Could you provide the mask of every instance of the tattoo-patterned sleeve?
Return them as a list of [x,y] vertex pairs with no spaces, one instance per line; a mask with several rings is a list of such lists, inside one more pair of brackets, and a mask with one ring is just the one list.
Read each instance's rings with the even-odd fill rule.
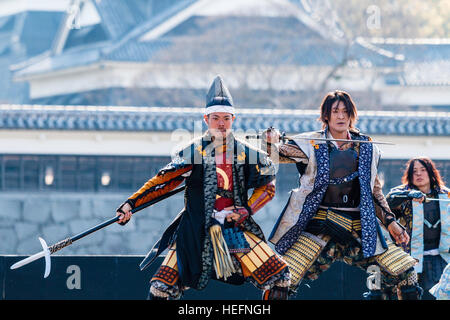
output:
[[308,158],[302,150],[292,141],[287,142],[289,143],[283,144],[273,144],[267,143],[267,152],[274,163],[297,163],[301,162],[307,164]]
[[252,194],[249,200],[248,201],[248,205],[252,211],[252,214],[256,213],[259,210],[264,206],[270,201],[272,200],[275,195],[275,179],[267,184],[254,189]]
[[376,213],[378,217],[382,222],[385,226],[386,224],[386,215],[392,215],[395,219],[395,215],[390,208],[383,194],[381,184],[377,175],[375,178],[375,182],[373,190],[373,195],[375,202],[375,207]]
[[150,179],[136,192],[126,201],[134,208],[144,204],[167,193],[175,188],[182,183],[189,174],[192,169],[193,165],[184,165],[173,161],[158,172],[158,174]]

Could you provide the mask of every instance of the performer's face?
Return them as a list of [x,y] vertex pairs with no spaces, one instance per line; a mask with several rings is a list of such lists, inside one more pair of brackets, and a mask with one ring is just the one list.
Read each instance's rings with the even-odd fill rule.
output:
[[429,189],[430,185],[430,179],[427,171],[425,167],[418,161],[414,161],[413,172],[413,184],[419,188]]
[[211,134],[216,137],[220,137],[225,138],[231,131],[232,125],[235,118],[232,114],[224,112],[215,112],[208,115],[209,116],[205,115],[204,118],[205,121]]
[[336,101],[332,106],[330,115],[328,121],[328,126],[331,133],[341,133],[345,132],[349,129],[350,125],[350,118],[347,109],[345,105],[342,101]]

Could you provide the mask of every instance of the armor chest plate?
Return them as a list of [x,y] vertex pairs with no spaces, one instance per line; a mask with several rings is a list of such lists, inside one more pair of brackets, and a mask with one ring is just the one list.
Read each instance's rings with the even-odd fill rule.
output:
[[432,201],[423,203],[424,211],[424,250],[429,250],[434,249],[439,247],[441,231],[440,212],[439,203],[434,201]]
[[358,161],[358,156],[355,150],[351,148],[343,151],[338,150],[333,148],[329,154],[330,164],[330,178],[339,178],[347,176],[356,171],[357,171]]
[[[337,184],[330,184],[322,202],[323,205],[331,207],[347,207],[351,208],[359,206],[360,196],[359,178],[354,178],[353,180]],[[358,153],[352,148],[342,151],[335,148],[332,148],[329,154],[330,168],[330,179],[342,178],[350,175],[358,170]]]

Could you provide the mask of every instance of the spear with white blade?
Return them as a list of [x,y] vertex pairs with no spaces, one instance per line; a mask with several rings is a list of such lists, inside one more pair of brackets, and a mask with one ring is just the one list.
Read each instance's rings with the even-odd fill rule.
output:
[[[17,262],[10,267],[10,269],[16,269],[28,264],[42,257],[45,257],[45,267],[44,278],[47,278],[50,273],[51,266],[51,262],[50,255],[70,245],[74,242],[90,234],[116,222],[120,219],[119,215],[112,218],[79,234],[65,239],[56,243],[49,247],[47,245],[44,239],[39,236],[39,240],[44,250]],[[130,211],[133,213],[137,212],[173,195],[182,191],[186,188],[184,186],[177,189],[171,191],[165,194],[160,197],[133,209]]]

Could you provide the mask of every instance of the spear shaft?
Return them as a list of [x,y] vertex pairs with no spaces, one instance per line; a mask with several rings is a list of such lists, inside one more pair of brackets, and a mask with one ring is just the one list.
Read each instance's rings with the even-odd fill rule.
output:
[[[16,269],[32,262],[42,257],[46,257],[46,271],[44,277],[48,276],[50,269],[50,264],[49,255],[54,253],[59,250],[70,245],[74,242],[87,236],[118,221],[121,217],[116,216],[74,236],[67,238],[47,247],[44,240],[40,237],[41,244],[43,247],[43,251],[37,253],[31,256],[17,262],[10,267],[10,269]],[[148,202],[131,210],[133,214],[141,210],[157,203],[167,198],[184,190],[186,186],[182,186],[165,194],[158,198]]]

